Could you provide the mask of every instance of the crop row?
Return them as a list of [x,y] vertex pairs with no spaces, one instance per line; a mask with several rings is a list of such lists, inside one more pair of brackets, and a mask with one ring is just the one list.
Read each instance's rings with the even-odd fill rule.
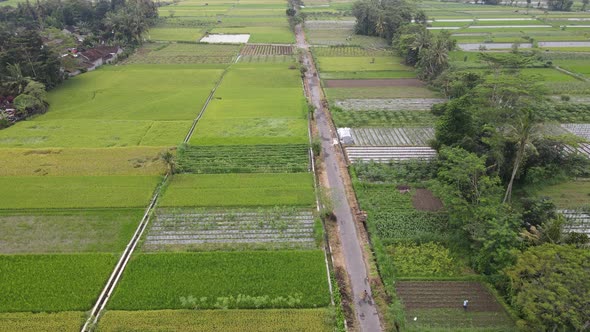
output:
[[428,141],[434,138],[434,129],[429,127],[422,127],[420,128],[356,128],[352,129],[352,135],[355,145],[366,146],[428,146]]
[[293,50],[293,46],[289,45],[246,45],[241,51],[240,55],[293,55],[294,51]]
[[308,250],[304,251],[261,251],[239,252],[164,253],[139,254],[133,257],[110,303],[110,309],[134,310],[161,309],[254,308],[305,308],[327,306],[330,302],[324,255],[321,250]]
[[590,124],[562,124],[561,126],[573,134],[578,136],[587,140],[590,140]]
[[238,61],[242,63],[291,63],[295,61],[294,55],[240,55],[239,59]]
[[295,173],[308,171],[309,163],[308,145],[304,144],[285,144],[283,145],[237,145],[215,146],[185,146],[180,148],[178,154],[177,171],[181,173],[283,173],[288,172]]
[[444,240],[444,233],[446,232],[448,224],[448,217],[444,214],[415,211],[407,212],[393,211],[385,209],[373,209],[368,212],[369,222],[374,224],[377,234],[384,242],[409,241],[436,240]]
[[391,51],[383,49],[367,48],[356,47],[350,46],[331,46],[327,47],[314,47],[313,52],[315,56],[322,57],[345,56],[349,56],[356,57],[360,56],[364,57],[379,56],[393,56],[393,53]]
[[201,246],[205,248],[218,246],[210,244],[220,244],[224,247],[240,248],[244,244],[250,245],[271,244],[273,248],[315,248],[314,230],[315,222],[313,215],[310,211],[300,210],[294,213],[282,213],[281,209],[264,210],[260,213],[256,210],[230,210],[222,213],[214,212],[197,211],[193,212],[189,209],[181,210],[177,209],[173,214],[157,213],[144,244],[144,250],[151,250],[164,249],[169,246],[188,246],[192,248]]
[[417,160],[424,161],[434,159],[437,155],[436,150],[429,147],[375,147],[354,146],[345,148],[347,157],[351,163],[363,163],[368,162],[389,163],[401,161]]
[[443,99],[431,98],[398,98],[396,99],[351,99],[337,100],[335,103],[336,106],[346,110],[365,111],[373,110],[394,111],[430,110],[434,104],[445,102]]
[[431,125],[434,123],[434,116],[428,111],[388,111],[384,110],[368,111],[347,111],[336,108],[331,109],[332,117],[337,127],[415,127]]

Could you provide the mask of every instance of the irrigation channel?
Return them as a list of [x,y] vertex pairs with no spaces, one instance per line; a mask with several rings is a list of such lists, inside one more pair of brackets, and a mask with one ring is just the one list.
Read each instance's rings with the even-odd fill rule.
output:
[[[307,69],[304,81],[309,101],[316,109],[315,116],[317,126],[320,133],[322,151],[330,190],[334,203],[334,213],[337,219],[340,241],[342,245],[342,250],[345,260],[346,270],[350,279],[353,296],[356,303],[365,290],[371,295],[370,285],[365,282],[368,278],[368,270],[364,260],[362,248],[351,209],[347,198],[345,186],[342,178],[348,175],[346,169],[341,168],[337,159],[343,155],[339,144],[334,144],[335,138],[330,122],[329,113],[322,104],[322,92],[316,68],[307,43],[302,26],[300,24],[295,27],[297,45],[302,51],[303,62]],[[376,307],[367,303],[362,303],[354,306],[356,316],[361,331],[374,332],[383,331]]]
[[[167,173],[156,189],[148,206],[134,234],[117,263],[114,269],[91,311],[89,316],[82,328],[80,332],[89,332],[97,323],[107,304],[109,299],[117,285],[126,267],[128,262],[136,248],[138,243],[142,236],[149,222],[150,216],[156,204],[160,194],[161,189],[168,179],[170,174]],[[231,67],[231,64],[223,72],[218,81],[210,93],[205,103],[197,116],[194,120],[182,143],[187,143],[190,139],[198,122],[204,113],[218,88],[221,84],[225,75]]]

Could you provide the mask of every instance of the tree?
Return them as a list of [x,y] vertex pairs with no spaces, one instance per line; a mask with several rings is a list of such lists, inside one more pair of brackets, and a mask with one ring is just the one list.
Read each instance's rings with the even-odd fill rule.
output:
[[550,10],[559,11],[570,11],[572,6],[574,2],[573,0],[547,0],[547,5]]
[[530,109],[524,109],[519,111],[519,116],[516,118],[514,123],[508,126],[508,131],[506,135],[515,139],[517,148],[512,169],[512,173],[504,196],[503,203],[511,203],[512,192],[514,180],[519,170],[520,165],[526,156],[527,149],[535,152],[536,150],[532,143],[535,138],[540,135],[540,130],[541,126],[534,112]]
[[439,148],[442,146],[455,146],[460,145],[466,138],[469,139],[474,135],[475,131],[473,118],[469,108],[471,105],[468,98],[462,97],[464,98],[453,99],[445,104],[445,111],[438,119],[435,124],[435,147]]
[[172,175],[175,171],[176,165],[174,154],[170,151],[169,150],[163,153],[162,152],[161,159],[163,160],[167,167],[167,172]]
[[505,273],[510,281],[511,299],[512,303],[518,310],[522,319],[518,323],[520,328],[527,331],[586,331],[590,326],[590,301],[590,251],[565,245],[544,244],[540,246],[530,248],[519,256],[515,266],[506,269]]

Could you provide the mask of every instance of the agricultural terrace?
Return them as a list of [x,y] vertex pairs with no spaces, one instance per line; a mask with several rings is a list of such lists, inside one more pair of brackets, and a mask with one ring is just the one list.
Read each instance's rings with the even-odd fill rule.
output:
[[196,133],[192,138],[189,143],[193,145],[226,145],[307,143],[307,106],[303,97],[299,71],[290,68],[289,64],[235,64],[226,74],[221,85],[216,92],[214,98],[196,128]]

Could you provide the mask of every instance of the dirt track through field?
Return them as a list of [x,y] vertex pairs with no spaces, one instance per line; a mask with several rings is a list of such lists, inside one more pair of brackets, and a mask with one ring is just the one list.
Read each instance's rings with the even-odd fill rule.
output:
[[396,87],[400,86],[407,87],[423,87],[424,83],[417,79],[413,78],[403,78],[401,79],[367,79],[335,80],[324,80],[325,87],[330,88],[345,88],[368,87]]
[[334,204],[334,213],[337,219],[339,235],[342,245],[341,249],[345,259],[346,271],[350,280],[355,307],[354,308],[360,331],[374,332],[383,331],[380,320],[375,304],[359,301],[365,289],[371,297],[371,288],[366,282],[368,278],[368,270],[364,260],[363,251],[349,202],[347,198],[343,177],[348,176],[347,170],[340,167],[338,156],[343,157],[338,145],[333,143],[338,140],[330,124],[331,120],[327,111],[322,104],[322,90],[315,66],[301,25],[295,27],[297,45],[302,51],[303,63],[308,69],[305,75],[304,82],[309,102],[316,108],[315,117],[321,140],[322,154],[329,185],[329,191]]

